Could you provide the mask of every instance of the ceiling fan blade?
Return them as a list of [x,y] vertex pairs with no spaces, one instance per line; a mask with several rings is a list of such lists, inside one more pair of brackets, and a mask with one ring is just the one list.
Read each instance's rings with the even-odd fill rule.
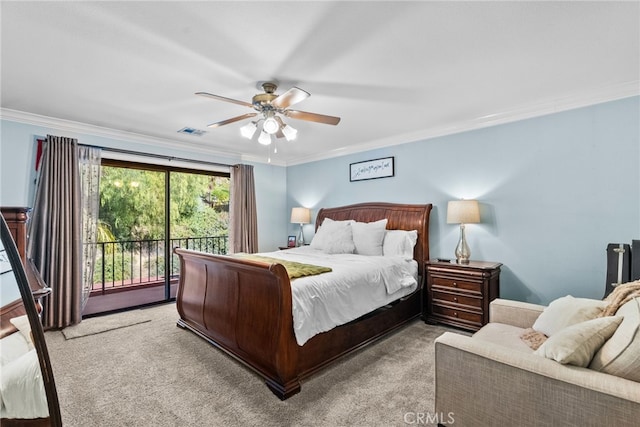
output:
[[310,94],[303,90],[296,87],[293,87],[288,90],[280,95],[271,102],[272,105],[277,108],[284,109],[292,105],[302,101],[310,96]]
[[253,108],[253,104],[243,101],[233,99],[220,96],[212,94],[205,92],[197,92],[194,94],[201,96],[208,97],[214,99],[232,103]]
[[337,117],[319,114],[295,110],[287,110],[283,113],[287,116],[295,119],[311,121],[325,124],[336,125],[341,121],[340,117]]
[[242,115],[238,116],[225,120],[214,123],[208,125],[208,127],[212,128],[216,128],[224,125],[232,123],[249,118],[253,117],[257,115],[257,113],[249,113]]

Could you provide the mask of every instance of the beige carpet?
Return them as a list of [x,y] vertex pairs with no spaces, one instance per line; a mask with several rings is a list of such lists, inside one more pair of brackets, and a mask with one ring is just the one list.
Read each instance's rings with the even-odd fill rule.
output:
[[133,310],[117,314],[86,319],[82,320],[79,324],[68,327],[61,331],[65,338],[68,340],[101,333],[131,326],[141,323],[149,322],[151,319],[141,310]]
[[394,334],[334,364],[303,382],[301,392],[286,401],[280,401],[255,374],[192,333],[175,326],[177,315],[174,303],[137,311],[151,321],[67,341],[59,330],[45,333],[58,391],[64,426],[300,426],[404,426],[406,413],[433,411],[433,339],[449,329],[416,321]]

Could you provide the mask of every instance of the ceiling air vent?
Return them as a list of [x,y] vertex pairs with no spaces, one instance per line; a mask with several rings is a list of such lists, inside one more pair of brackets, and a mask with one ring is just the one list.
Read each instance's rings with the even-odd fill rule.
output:
[[178,133],[182,133],[191,135],[200,136],[201,136],[206,133],[206,131],[193,128],[189,127],[185,127],[179,130],[178,129]]

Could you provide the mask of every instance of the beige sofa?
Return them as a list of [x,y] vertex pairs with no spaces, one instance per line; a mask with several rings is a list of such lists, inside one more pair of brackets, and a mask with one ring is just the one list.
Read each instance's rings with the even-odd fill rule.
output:
[[[640,298],[635,298],[623,305],[617,313],[625,316],[614,333],[596,355],[601,358],[605,356],[611,357],[609,367],[616,375],[595,370],[594,361],[586,368],[563,364],[536,354],[520,337],[521,331],[532,326],[545,307],[533,304],[497,299],[490,304],[490,322],[472,336],[448,332],[435,340],[436,384],[435,411],[439,418],[456,426],[640,426],[640,367],[631,365],[640,363]],[[635,379],[626,379],[617,374]]]

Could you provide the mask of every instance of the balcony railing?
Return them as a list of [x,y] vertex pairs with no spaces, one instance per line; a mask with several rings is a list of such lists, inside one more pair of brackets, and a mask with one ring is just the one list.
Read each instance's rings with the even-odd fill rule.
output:
[[[92,293],[96,292],[103,293],[110,290],[115,290],[133,286],[149,286],[164,283],[165,279],[165,240],[135,240],[104,242],[97,243],[96,259],[94,270]],[[169,278],[174,281],[179,275],[179,260],[173,252],[173,247],[178,247],[216,254],[226,254],[228,250],[228,236],[209,236],[205,237],[195,237],[170,239],[171,250],[169,264]]]

